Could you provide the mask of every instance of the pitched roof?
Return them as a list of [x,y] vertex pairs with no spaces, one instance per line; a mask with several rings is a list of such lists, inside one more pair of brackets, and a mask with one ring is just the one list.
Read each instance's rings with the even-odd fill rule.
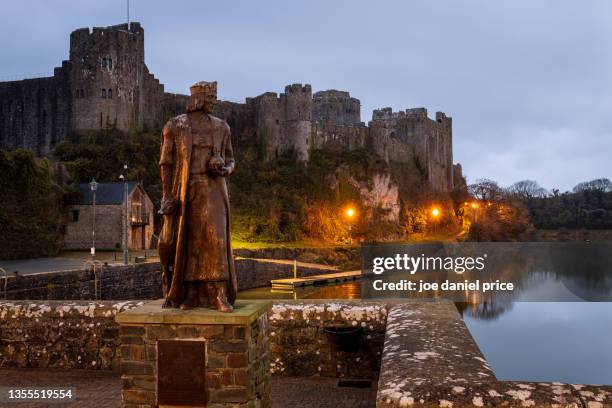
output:
[[[124,201],[124,182],[111,182],[109,183],[98,183],[96,191],[96,204],[104,205],[115,204],[122,204]],[[93,195],[89,183],[82,183],[78,185],[78,196],[76,204],[87,205],[93,204]],[[138,185],[138,182],[128,182],[128,194],[131,194]]]

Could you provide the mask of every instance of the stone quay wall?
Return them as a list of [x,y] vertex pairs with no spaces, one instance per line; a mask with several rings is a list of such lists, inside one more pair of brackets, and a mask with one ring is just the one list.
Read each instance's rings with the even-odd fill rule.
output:
[[[162,297],[161,268],[159,262],[124,265],[90,265],[82,269],[12,276],[0,281],[0,298],[15,300],[91,300],[99,299],[106,300],[157,299]],[[257,259],[236,259],[236,270],[240,290],[269,286],[272,279],[288,278],[293,276],[293,264],[285,264]],[[308,276],[329,273],[330,270],[313,267],[298,267],[298,276]]]
[[0,293],[4,299],[19,300],[93,300],[100,299],[107,300],[156,299],[162,297],[160,264],[157,262],[125,265],[113,265],[105,266],[101,264],[90,265],[82,269],[12,276],[2,282],[2,289],[7,288]]
[[119,326],[115,321],[116,314],[142,304],[138,301],[118,302],[66,302],[58,301],[36,302],[0,302],[0,368],[43,368],[76,369],[119,370]]
[[[310,376],[314,375],[352,379],[377,379],[378,375],[385,334],[388,305],[382,302],[340,300],[336,301],[300,300],[275,302],[270,315],[271,363],[270,369],[273,375],[300,376]],[[338,326],[361,328],[362,332],[357,350],[353,351],[334,351],[325,329]]]

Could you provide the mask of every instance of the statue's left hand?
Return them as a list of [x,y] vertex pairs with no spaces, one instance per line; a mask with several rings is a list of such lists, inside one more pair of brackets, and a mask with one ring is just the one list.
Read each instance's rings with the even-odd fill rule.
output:
[[218,175],[222,177],[226,177],[229,176],[230,172],[231,171],[229,166],[224,166],[219,169],[218,170]]

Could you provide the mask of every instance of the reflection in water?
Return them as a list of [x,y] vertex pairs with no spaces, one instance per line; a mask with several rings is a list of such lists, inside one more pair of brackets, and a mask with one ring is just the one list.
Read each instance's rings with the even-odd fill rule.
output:
[[579,303],[565,302],[516,302],[511,310],[492,320],[484,320],[481,315],[465,315],[464,320],[482,352],[490,363],[497,378],[501,380],[546,381],[556,381],[580,384],[612,384],[612,349],[609,342],[612,337],[612,303],[583,302]]
[[[495,250],[491,249],[486,271],[477,275],[448,273],[435,277],[440,282],[449,279],[460,281],[467,279],[493,280],[498,279],[516,284],[514,292],[456,293],[452,297],[468,328],[500,380],[557,381],[577,383],[612,384],[612,349],[609,342],[612,337],[612,245],[607,243],[596,244],[574,243],[540,243],[536,244],[502,244]],[[238,296],[246,298],[291,299],[296,298],[319,299],[356,299],[373,297],[366,280],[327,286],[312,286],[287,293],[274,293],[268,287],[241,292]],[[414,297],[439,297],[445,294],[431,293],[410,294]],[[433,280],[431,274],[416,274],[411,278]],[[397,298],[397,293],[391,293],[387,298]]]

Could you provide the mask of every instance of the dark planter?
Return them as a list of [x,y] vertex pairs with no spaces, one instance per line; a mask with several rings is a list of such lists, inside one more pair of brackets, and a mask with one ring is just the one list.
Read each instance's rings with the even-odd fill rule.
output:
[[324,330],[332,351],[354,352],[359,349],[360,341],[363,330],[362,327],[342,326],[333,326],[329,327],[325,327]]

